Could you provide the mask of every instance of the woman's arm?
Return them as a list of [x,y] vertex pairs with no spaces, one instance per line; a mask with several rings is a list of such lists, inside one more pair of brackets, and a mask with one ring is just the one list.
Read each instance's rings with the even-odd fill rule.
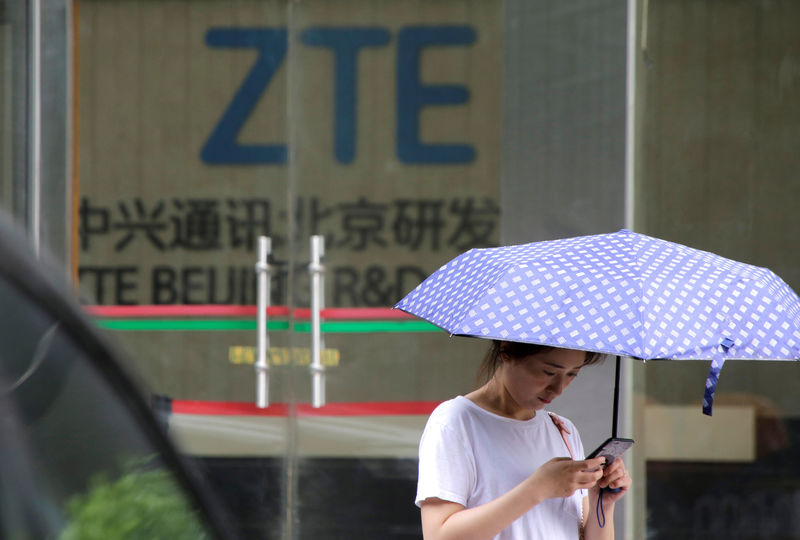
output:
[[604,458],[598,458],[582,461],[574,461],[568,458],[554,458],[543,465],[530,476],[507,493],[488,503],[468,509],[459,504],[439,499],[428,499],[421,504],[423,534],[424,540],[487,540],[495,536],[535,505],[549,498],[570,496],[578,489],[586,489],[594,486],[603,475],[601,467]]

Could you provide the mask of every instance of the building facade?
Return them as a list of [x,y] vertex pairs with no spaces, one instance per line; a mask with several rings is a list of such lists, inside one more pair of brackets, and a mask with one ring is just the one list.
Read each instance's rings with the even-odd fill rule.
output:
[[[419,538],[419,518],[413,503],[418,435],[433,404],[472,389],[486,342],[452,337],[391,313],[390,307],[437,267],[467,249],[631,229],[774,270],[794,289],[800,287],[795,146],[800,138],[800,10],[795,2],[694,1],[392,0],[194,0],[0,0],[0,141],[0,206],[27,229],[33,244],[62,263],[97,322],[125,348],[143,383],[169,412],[170,432],[223,499],[245,538]],[[800,535],[800,409],[798,364],[791,362],[729,363],[723,371],[714,418],[699,417],[707,362],[643,363],[624,362],[621,434],[638,440],[628,459],[636,485],[615,519],[624,538],[794,538]],[[574,420],[589,448],[606,438],[611,417],[612,361],[585,372],[553,409]],[[258,407],[255,363],[258,238],[269,237],[269,407]],[[314,407],[310,307],[313,302],[311,236],[323,237],[323,342],[325,407]]]

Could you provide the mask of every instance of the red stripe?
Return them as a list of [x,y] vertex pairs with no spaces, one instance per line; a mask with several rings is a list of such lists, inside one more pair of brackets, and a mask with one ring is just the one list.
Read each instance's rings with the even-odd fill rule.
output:
[[[187,317],[257,317],[257,306],[247,305],[135,305],[131,306],[109,305],[92,305],[83,307],[91,316],[109,318],[138,318]],[[411,319],[415,317],[398,309],[380,307],[378,308],[329,308],[321,310],[321,318],[327,320],[380,320]],[[288,317],[291,309],[287,306],[268,306],[266,315],[274,317]],[[310,308],[295,308],[293,314],[296,319],[310,319]]]
[[[83,306],[91,316],[113,318],[135,318],[186,317],[257,317],[257,306],[245,305],[134,305],[130,306],[110,305]],[[290,312],[288,306],[268,306],[267,311],[268,316],[287,317]]]
[[172,400],[172,412],[177,414],[198,415],[231,415],[286,416],[288,412],[288,406],[285,404],[275,404],[263,409],[257,408],[253,403],[220,402]]
[[375,320],[398,319],[412,319],[416,317],[398,309],[390,308],[329,308],[321,310],[321,318],[329,320],[335,319],[348,320]]
[[[440,402],[436,401],[410,401],[408,402],[368,402],[346,403],[331,403],[319,408],[315,408],[306,403],[295,405],[295,415],[304,417],[335,416],[369,416],[392,415],[429,415]],[[177,414],[211,415],[270,416],[277,417],[288,416],[290,407],[284,403],[272,404],[268,407],[261,409],[251,403],[200,401],[174,400],[172,404],[172,411]]]

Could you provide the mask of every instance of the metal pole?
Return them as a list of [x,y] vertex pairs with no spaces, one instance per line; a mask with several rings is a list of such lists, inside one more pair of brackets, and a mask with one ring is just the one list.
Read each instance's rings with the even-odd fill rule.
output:
[[271,251],[271,239],[262,235],[258,240],[258,261],[254,267],[257,274],[258,291],[257,320],[257,359],[255,367],[257,381],[256,388],[256,404],[258,408],[266,408],[269,404],[269,365],[267,361],[267,352],[269,345],[269,341],[267,333],[267,308],[270,304],[270,267],[268,263],[268,257]]
[[616,438],[618,431],[618,420],[619,398],[620,372],[620,362],[621,360],[619,355],[616,356],[615,380],[613,410],[612,427],[612,437]]
[[41,119],[42,95],[42,74],[41,70],[42,42],[41,28],[42,22],[42,11],[41,0],[33,0],[30,4],[31,29],[30,38],[30,53],[31,63],[29,67],[30,100],[29,133],[29,178],[28,221],[29,231],[35,253],[39,256],[41,249],[41,171],[42,149],[42,123]]
[[321,330],[321,312],[324,302],[323,276],[324,270],[321,260],[324,256],[324,236],[314,234],[311,238],[311,262],[309,266],[309,271],[311,275],[311,356],[310,369],[312,377],[312,406],[316,408],[325,406],[325,368],[321,361],[321,352],[324,346]]

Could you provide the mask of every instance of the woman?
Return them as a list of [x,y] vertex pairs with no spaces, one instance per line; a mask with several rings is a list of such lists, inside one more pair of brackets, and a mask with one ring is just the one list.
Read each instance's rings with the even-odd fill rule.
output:
[[583,460],[584,452],[577,431],[570,421],[543,411],[572,381],[583,366],[599,361],[600,355],[590,352],[511,342],[495,341],[482,366],[487,382],[473,392],[442,403],[429,418],[420,443],[419,477],[416,503],[420,507],[425,540],[470,540],[507,539],[576,540],[582,532],[587,540],[610,539],[614,537],[613,520],[602,526],[604,519],[596,515],[601,487],[622,488],[617,492],[603,491],[601,510],[613,517],[614,504],[630,488],[631,480],[621,459],[604,468],[605,457]]

